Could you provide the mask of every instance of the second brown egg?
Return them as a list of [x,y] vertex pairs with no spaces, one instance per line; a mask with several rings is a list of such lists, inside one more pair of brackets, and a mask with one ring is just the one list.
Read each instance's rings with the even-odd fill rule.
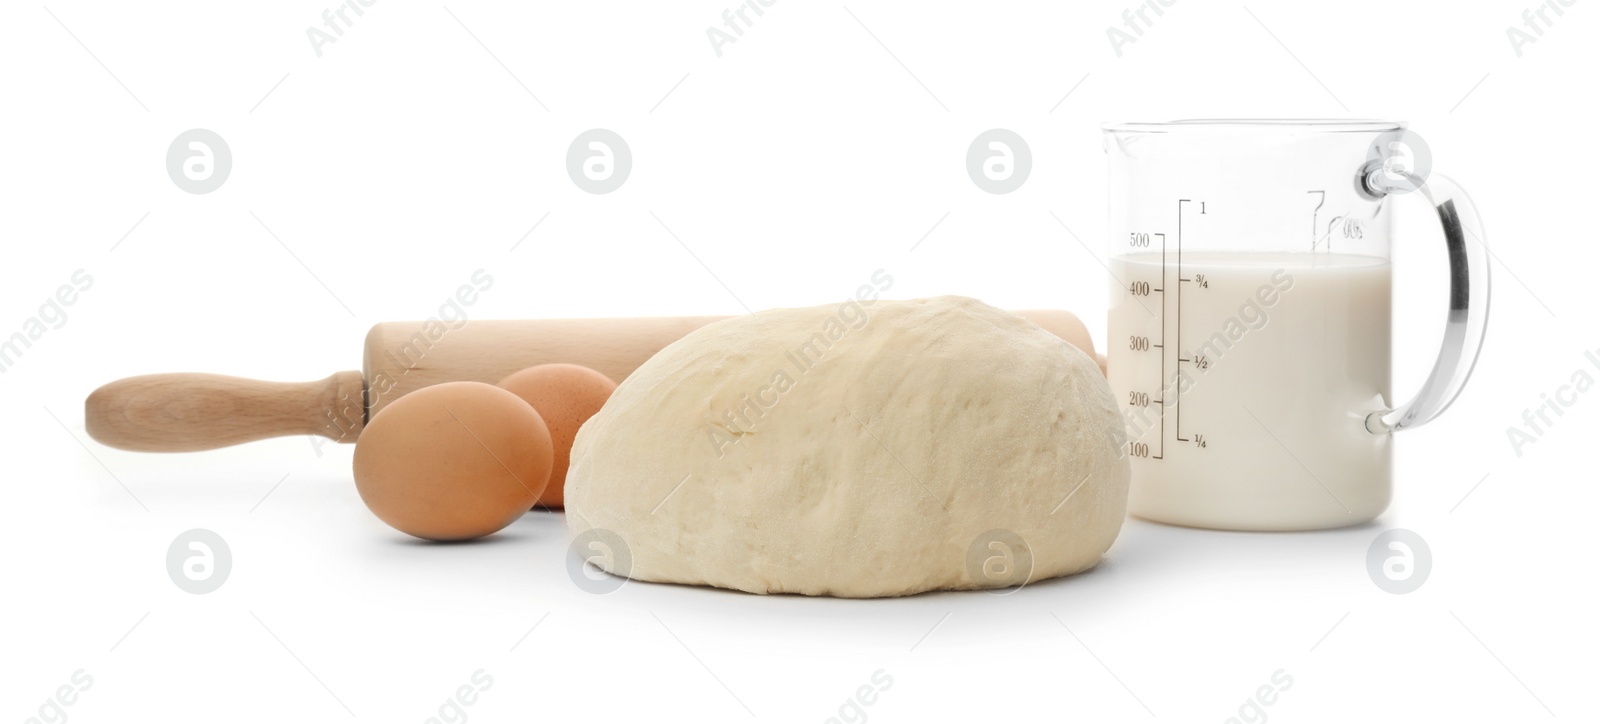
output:
[[564,484],[570,461],[570,451],[579,428],[603,406],[618,384],[598,371],[575,364],[554,363],[531,367],[508,376],[498,384],[532,405],[547,424],[554,450],[554,460],[548,485],[539,498],[538,505],[554,508],[562,507]]

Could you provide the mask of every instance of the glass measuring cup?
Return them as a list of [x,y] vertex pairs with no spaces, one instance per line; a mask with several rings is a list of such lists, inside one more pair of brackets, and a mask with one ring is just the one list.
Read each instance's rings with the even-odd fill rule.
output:
[[[1430,173],[1426,147],[1400,123],[1379,121],[1200,120],[1165,123],[1119,123],[1103,127],[1110,166],[1110,293],[1108,379],[1127,422],[1125,448],[1132,465],[1129,512],[1143,518],[1187,526],[1247,530],[1303,530],[1345,526],[1372,520],[1387,508],[1392,494],[1392,432],[1426,423],[1447,408],[1466,383],[1481,345],[1487,320],[1489,269],[1478,214],[1460,186]],[[1446,235],[1451,285],[1444,347],[1420,392],[1406,405],[1391,405],[1391,200],[1414,189],[1435,208]]]

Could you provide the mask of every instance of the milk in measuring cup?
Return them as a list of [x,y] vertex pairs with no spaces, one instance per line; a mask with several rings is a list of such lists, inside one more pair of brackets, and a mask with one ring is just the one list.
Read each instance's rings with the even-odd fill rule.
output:
[[1382,258],[1350,255],[1298,253],[1188,252],[1181,256],[1157,252],[1115,256],[1109,264],[1114,280],[1110,303],[1109,381],[1128,423],[1127,449],[1133,473],[1129,504],[1131,514],[1187,525],[1274,530],[1328,527],[1365,521],[1381,512],[1390,500],[1391,436],[1370,434],[1362,425],[1366,413],[1383,408],[1390,398],[1390,263]]

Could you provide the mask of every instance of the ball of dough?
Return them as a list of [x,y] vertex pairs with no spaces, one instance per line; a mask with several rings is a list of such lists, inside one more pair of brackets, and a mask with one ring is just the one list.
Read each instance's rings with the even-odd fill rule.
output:
[[537,502],[545,507],[558,508],[563,506],[565,481],[569,465],[571,446],[579,428],[602,407],[617,386],[609,377],[593,369],[574,364],[552,363],[526,368],[505,378],[497,385],[513,393],[534,407],[546,423],[554,449],[554,457],[549,483]]
[[553,455],[550,435],[538,413],[518,396],[495,386],[477,382],[450,382],[422,388],[393,401],[374,416],[358,437],[353,459],[354,478],[361,498],[375,515],[394,528],[420,538],[435,540],[462,540],[484,536],[504,528],[528,510],[549,480]]
[[566,489],[567,520],[576,545],[606,544],[611,554],[589,559],[610,572],[642,580],[709,585],[752,592],[863,597],[908,595],[928,590],[998,588],[1083,571],[1094,565],[1116,537],[1124,518],[1130,469],[1124,453],[1124,420],[1093,358],[1018,316],[963,297],[778,309],[713,323],[669,346],[628,377],[576,437]]

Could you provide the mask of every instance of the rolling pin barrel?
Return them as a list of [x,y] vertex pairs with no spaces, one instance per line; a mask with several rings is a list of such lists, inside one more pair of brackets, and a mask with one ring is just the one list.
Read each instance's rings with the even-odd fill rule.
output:
[[[374,325],[365,339],[363,372],[340,372],[320,381],[301,383],[265,382],[207,374],[163,374],[122,379],[99,388],[87,399],[85,420],[89,435],[105,445],[128,450],[167,452],[206,450],[272,437],[311,434],[353,444],[367,420],[392,401],[423,387],[450,381],[474,381],[493,384],[526,367],[549,363],[572,363],[592,368],[620,383],[656,353],[694,331],[726,317],[661,317],[653,318],[393,322]],[[1076,316],[1067,311],[1035,310],[1016,313],[1095,358],[1088,330]]]
[[531,366],[550,363],[573,363],[594,369],[619,383],[660,350],[694,331],[726,317],[661,317],[653,318],[554,319],[548,320],[463,320],[453,325],[437,321],[379,323],[370,330],[364,344],[364,371],[368,384],[368,415],[375,415],[391,402],[422,387],[452,381],[478,381],[494,385],[511,374]]

